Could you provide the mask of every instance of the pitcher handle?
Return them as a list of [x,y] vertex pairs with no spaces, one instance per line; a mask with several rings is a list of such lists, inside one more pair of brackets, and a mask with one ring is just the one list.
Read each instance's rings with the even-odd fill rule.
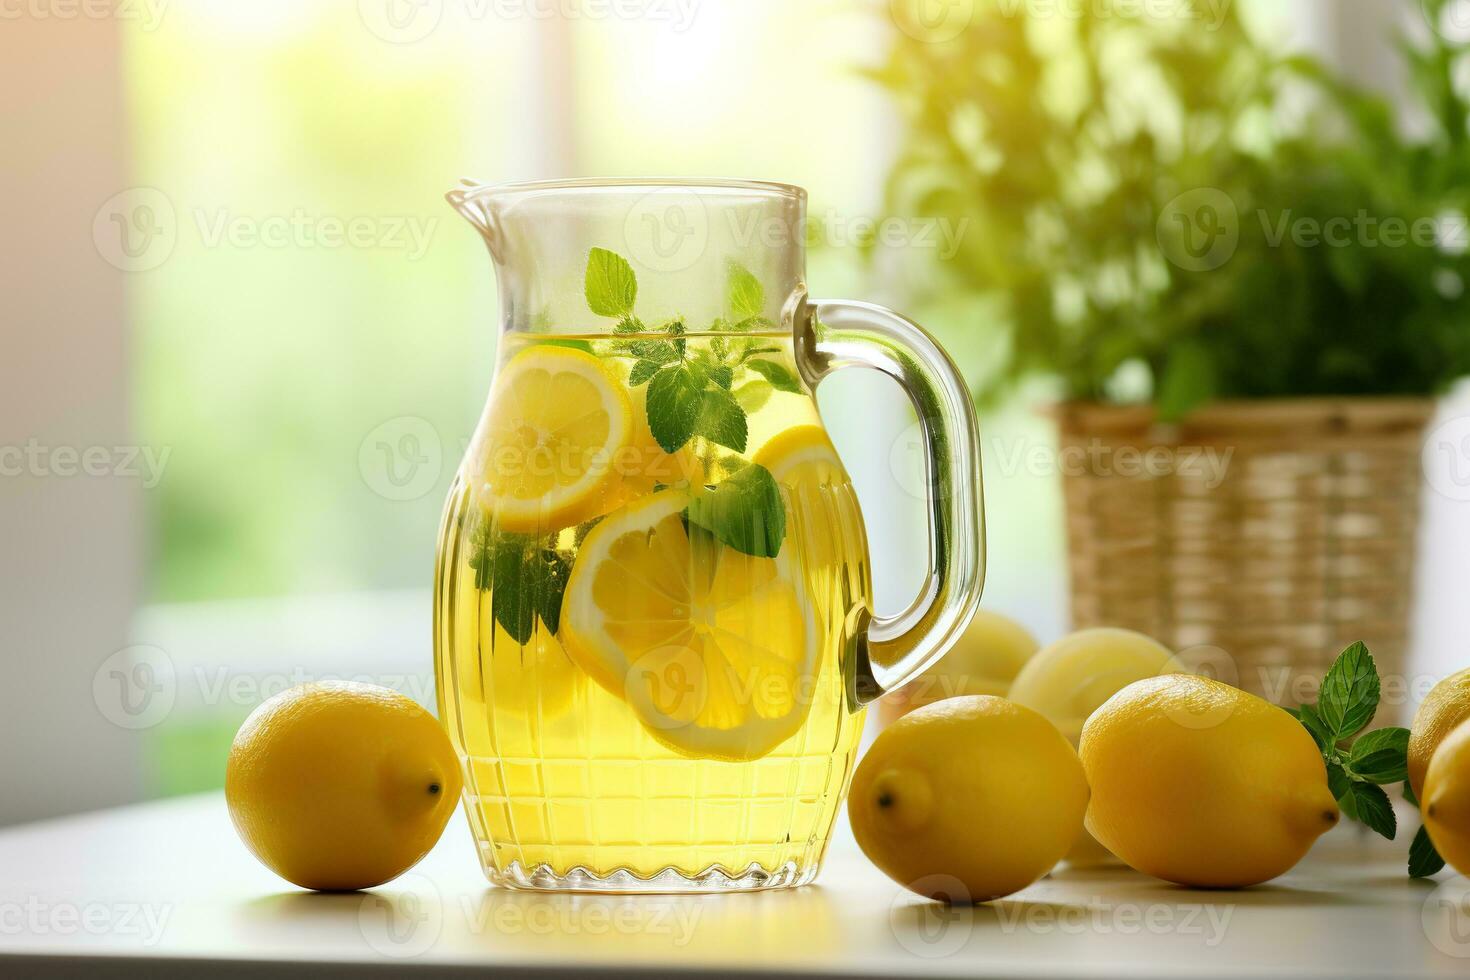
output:
[[876,369],[900,383],[914,405],[925,449],[925,484],[928,507],[928,557],[923,588],[906,609],[892,617],[862,613],[866,622],[858,623],[854,699],[861,706],[898,688],[936,662],[968,626],[979,603],[984,579],[984,522],[979,433],[974,407],[961,373],[941,346],[919,326],[887,308],[852,301],[810,301],[801,299],[793,315],[797,365],[813,389],[828,375],[847,366]]

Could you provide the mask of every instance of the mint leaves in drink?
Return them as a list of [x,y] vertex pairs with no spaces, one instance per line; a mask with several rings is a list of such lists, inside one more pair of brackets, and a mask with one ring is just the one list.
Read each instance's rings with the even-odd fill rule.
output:
[[532,536],[497,532],[488,521],[479,525],[473,533],[468,563],[475,573],[476,587],[482,591],[493,591],[491,603],[494,620],[519,644],[530,642],[538,617],[552,635],[557,634],[563,596],[572,564],[566,555],[545,547]]
[[[690,346],[684,319],[677,317],[651,328],[636,315],[637,281],[630,262],[613,251],[595,247],[589,254],[583,287],[589,309],[597,315],[617,319],[609,349],[612,355],[632,359],[628,384],[643,390],[650,433],[662,449],[670,455],[697,441],[702,455],[713,458],[716,446],[744,454],[749,438],[748,413],[764,405],[774,391],[801,392],[800,382],[788,367],[759,355],[781,352],[751,332],[771,325],[764,315],[766,297],[761,281],[745,267],[731,261],[727,270],[724,311],[703,333],[709,343]],[[779,489],[768,470],[737,458],[720,464],[737,470],[721,484],[697,489],[687,517],[726,545],[747,554],[768,557],[778,554],[785,533],[786,515]]]
[[[1407,751],[1410,732],[1403,727],[1384,728],[1358,735],[1372,721],[1380,702],[1381,684],[1373,657],[1365,644],[1357,641],[1342,652],[1327,673],[1320,688],[1318,701],[1289,711],[1302,723],[1321,749],[1331,789],[1342,811],[1391,841],[1396,836],[1397,826],[1392,804],[1383,786],[1403,782],[1405,797],[1418,806],[1408,783]],[[1436,873],[1444,864],[1422,826],[1411,844],[1408,869],[1411,876],[1420,877]]]

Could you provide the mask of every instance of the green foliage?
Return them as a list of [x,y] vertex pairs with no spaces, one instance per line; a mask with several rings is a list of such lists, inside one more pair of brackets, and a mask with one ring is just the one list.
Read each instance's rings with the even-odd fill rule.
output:
[[[1392,841],[1397,833],[1397,819],[1384,785],[1402,781],[1406,798],[1417,806],[1408,785],[1407,758],[1410,730],[1399,727],[1378,729],[1358,735],[1373,719],[1380,701],[1381,685],[1375,661],[1366,645],[1359,640],[1344,650],[1333,663],[1323,681],[1316,704],[1304,704],[1289,712],[1302,723],[1322,752],[1329,787],[1343,813]],[[1444,866],[1427,834],[1421,829],[1412,842],[1408,862],[1408,873],[1413,877],[1428,876]]]
[[[707,348],[689,348],[683,318],[677,318],[652,331],[633,313],[637,294],[636,275],[630,263],[610,250],[595,248],[590,251],[585,278],[585,294],[590,309],[597,315],[620,318],[606,355],[633,359],[628,382],[635,388],[646,385],[644,397],[649,429],[663,451],[674,454],[694,440],[704,441],[701,454],[713,463],[716,445],[744,454],[748,439],[748,413],[759,409],[775,390],[801,392],[793,372],[776,362],[752,359],[757,354],[778,352],[780,348],[765,346],[750,331],[771,325],[762,312],[766,295],[759,278],[737,262],[729,262],[726,289],[727,316],[720,316],[702,336],[709,339]],[[692,487],[693,498],[687,512],[688,520],[712,533],[720,542],[747,554],[772,558],[779,553],[786,527],[785,505],[773,477],[763,466],[736,458],[720,461],[725,468],[737,467],[733,475],[714,487]]]
[[[1470,105],[1454,77],[1470,49],[1432,33],[1401,48],[1428,131],[1408,139],[1385,101],[1347,85],[1312,59],[1282,56],[1250,33],[1232,4],[1215,30],[1200,21],[1083,12],[1076,18],[1031,19],[978,0],[975,17],[959,38],[935,44],[895,31],[887,63],[868,73],[897,96],[910,128],[886,188],[892,216],[970,222],[952,259],[914,247],[895,257],[922,300],[955,307],[954,299],[999,300],[997,322],[939,324],[943,331],[993,330],[996,355],[987,366],[971,365],[980,393],[997,398],[1033,378],[1051,379],[1061,397],[1110,400],[1120,367],[1147,366],[1153,400],[1172,418],[1216,397],[1433,393],[1470,370],[1470,331],[1465,324],[1463,294],[1470,269],[1463,218],[1450,223],[1452,247],[1434,241],[1434,219],[1470,210]],[[1425,0],[1431,17],[1449,0]]]

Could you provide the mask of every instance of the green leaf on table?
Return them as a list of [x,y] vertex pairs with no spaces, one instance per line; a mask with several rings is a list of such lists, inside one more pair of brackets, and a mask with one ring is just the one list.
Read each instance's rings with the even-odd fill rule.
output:
[[637,294],[637,285],[635,273],[626,259],[614,252],[595,246],[590,251],[584,279],[584,289],[587,303],[592,312],[601,316],[625,318],[631,317]]
[[664,451],[671,454],[683,447],[695,433],[704,404],[705,379],[696,375],[694,368],[684,364],[673,364],[661,368],[652,378],[647,387],[646,405],[649,425],[656,440]]
[[1403,796],[1405,800],[1416,808],[1420,808],[1420,803],[1409,782],[1406,779],[1403,785]]
[[1411,877],[1418,878],[1428,877],[1437,873],[1445,867],[1445,860],[1438,852],[1425,827],[1421,825],[1411,844],[1408,861],[1408,873]]
[[1324,726],[1332,734],[1334,743],[1349,738],[1367,725],[1376,713],[1380,695],[1380,683],[1374,660],[1366,645],[1360,641],[1348,647],[1337,659],[1329,670],[1322,684],[1317,709]]
[[737,321],[743,321],[761,316],[765,307],[765,296],[763,286],[758,278],[745,267],[731,260],[728,267],[727,286],[727,306]]
[[1340,764],[1333,762],[1326,764],[1329,791],[1331,792],[1334,798],[1340,801],[1348,794],[1352,780]]
[[700,411],[695,426],[695,433],[721,445],[739,452],[745,452],[748,435],[748,423],[745,413],[732,395],[726,391],[717,388],[707,390],[703,393]]
[[801,393],[801,385],[795,374],[783,365],[774,361],[757,359],[746,362],[746,366],[759,374],[769,382],[776,390],[793,393]]
[[1401,782],[1407,779],[1407,751],[1410,734],[1409,729],[1396,727],[1375,730],[1365,733],[1353,744],[1347,764],[1354,775],[1361,779],[1378,784]]
[[1371,829],[1388,839],[1393,840],[1396,834],[1396,819],[1391,802],[1386,793],[1380,786],[1364,782],[1352,781],[1349,786],[1349,795],[1357,818]]
[[1331,733],[1325,727],[1314,706],[1305,703],[1291,713],[1299,720],[1312,736],[1318,745],[1319,749],[1327,748],[1333,744]]
[[743,553],[761,557],[774,557],[779,554],[786,530],[785,506],[777,483],[765,467],[752,463],[743,467],[717,485],[713,490],[695,497],[688,507],[689,520],[713,533],[722,543]]

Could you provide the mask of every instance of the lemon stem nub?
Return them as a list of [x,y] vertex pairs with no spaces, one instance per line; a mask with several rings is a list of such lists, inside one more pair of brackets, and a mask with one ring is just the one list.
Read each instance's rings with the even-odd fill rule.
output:
[[441,785],[437,782],[433,782],[429,784],[428,791],[430,795],[438,795],[441,791]]
[[892,806],[894,802],[892,795],[888,792],[885,791],[879,795],[877,802],[878,806],[886,809]]

